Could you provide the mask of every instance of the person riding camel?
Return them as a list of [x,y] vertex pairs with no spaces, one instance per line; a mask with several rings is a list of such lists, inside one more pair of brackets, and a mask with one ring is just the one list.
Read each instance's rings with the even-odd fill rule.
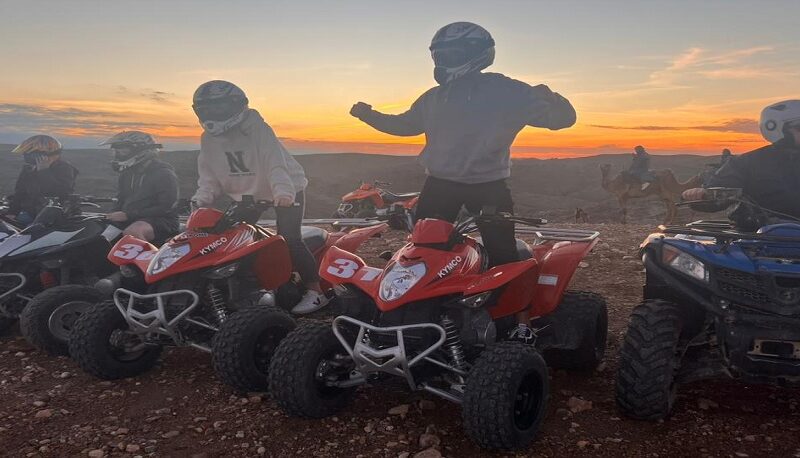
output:
[[329,302],[320,285],[316,261],[302,239],[301,228],[304,212],[305,192],[308,182],[302,167],[285,148],[272,129],[258,112],[248,106],[249,101],[242,89],[230,82],[217,80],[204,83],[196,91],[193,98],[193,108],[204,131],[201,137],[201,151],[198,157],[198,189],[192,200],[196,205],[205,206],[212,205],[216,197],[224,194],[235,200],[241,200],[242,195],[252,195],[255,199],[273,201],[275,208],[278,234],[284,237],[288,245],[293,265],[307,289],[301,300],[291,311],[296,314],[311,313],[323,307]]
[[[455,22],[441,28],[434,36],[429,49],[434,63],[434,78],[438,85],[422,94],[405,113],[394,115],[381,113],[361,101],[352,106],[350,114],[381,132],[401,136],[413,136],[425,133],[426,142],[419,159],[428,175],[420,195],[416,215],[416,219],[433,218],[455,221],[463,204],[469,211],[477,213],[487,206],[498,212],[513,212],[513,201],[507,181],[511,172],[510,147],[516,136],[526,125],[556,130],[572,126],[576,121],[576,112],[568,100],[542,84],[533,86],[498,73],[481,72],[493,63],[495,55],[495,43],[489,32],[479,25],[468,22]],[[481,224],[479,228],[492,266],[518,261],[513,223]],[[516,340],[531,341],[536,336],[528,326],[529,317],[526,311],[517,316],[519,327],[511,334]]]
[[102,142],[101,146],[108,145],[113,153],[111,168],[119,174],[117,201],[107,219],[125,229],[123,233],[147,241],[163,241],[179,231],[178,213],[176,209],[179,191],[178,179],[172,166],[158,158],[158,151],[161,147],[149,134],[138,131],[123,131]]
[[641,182],[641,190],[645,191],[656,178],[650,169],[650,156],[643,146],[639,145],[634,148],[634,155],[630,166],[627,173]]
[[[704,186],[707,188],[720,187],[741,189],[744,196],[759,206],[792,218],[800,218],[800,199],[797,195],[797,184],[800,180],[800,100],[788,100],[770,105],[762,111],[759,124],[762,135],[770,144],[739,156],[730,158]],[[740,227],[746,230],[755,230],[764,222],[754,216],[747,205],[739,205],[737,209],[730,215],[730,219]],[[709,197],[709,192],[704,188],[693,188],[684,192],[682,196],[685,201],[700,201]],[[698,211],[712,212],[724,210],[725,205],[708,202],[704,202],[691,205]]]
[[720,162],[719,165],[720,168],[726,164],[733,156],[731,150],[726,148],[722,150]]
[[49,135],[35,135],[25,140],[14,149],[11,153],[23,155],[24,164],[15,185],[15,192],[10,203],[10,214],[16,215],[16,221],[22,225],[27,225],[31,223],[40,210],[44,207],[46,198],[51,197],[63,199],[73,194],[78,170],[62,158],[62,146],[59,141]]

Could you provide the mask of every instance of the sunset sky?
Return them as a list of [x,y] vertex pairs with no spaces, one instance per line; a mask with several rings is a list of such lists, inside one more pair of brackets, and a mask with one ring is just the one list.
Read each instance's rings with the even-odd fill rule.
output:
[[800,1],[429,1],[147,1],[78,1],[0,0],[0,143],[15,143],[34,133],[52,133],[69,146],[90,146],[121,129],[141,129],[155,134],[172,149],[196,145],[200,129],[190,107],[193,90],[208,79],[227,79],[243,87],[250,100],[294,152],[355,151],[415,154],[424,137],[400,138],[378,133],[347,114],[352,103],[362,100],[387,113],[403,112],[423,91],[434,85],[428,48],[432,35],[441,25],[458,20],[476,21],[494,34],[497,59],[490,69],[533,84],[544,83],[571,100],[578,112],[578,125],[556,133],[527,127],[516,140],[514,154],[552,157],[629,151],[640,142],[656,152],[717,153],[726,146],[739,153],[762,145],[756,121],[762,107],[777,100],[800,97]]

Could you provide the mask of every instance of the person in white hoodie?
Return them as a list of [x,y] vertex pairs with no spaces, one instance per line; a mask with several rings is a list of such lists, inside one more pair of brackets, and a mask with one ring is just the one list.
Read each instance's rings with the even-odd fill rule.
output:
[[243,90],[229,82],[216,80],[204,83],[196,91],[193,98],[193,108],[204,130],[201,139],[201,149],[198,159],[198,189],[192,200],[199,206],[210,206],[218,196],[224,194],[235,200],[241,200],[242,195],[251,195],[257,200],[266,200],[274,202],[276,212],[278,233],[287,240],[294,268],[299,274],[308,291],[291,312],[298,314],[310,313],[324,307],[328,301],[320,287],[317,266],[312,254],[302,240],[301,227],[304,211],[304,192],[308,183],[303,168],[288,152],[276,136],[272,129],[257,111],[248,107],[248,100]]

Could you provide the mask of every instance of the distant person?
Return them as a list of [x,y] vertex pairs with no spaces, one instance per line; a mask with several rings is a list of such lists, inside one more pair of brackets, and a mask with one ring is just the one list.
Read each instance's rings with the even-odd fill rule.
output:
[[304,214],[305,190],[308,183],[303,169],[284,147],[271,128],[256,110],[248,108],[248,99],[239,87],[227,81],[210,81],[201,85],[194,94],[193,108],[204,130],[201,139],[201,151],[198,158],[199,188],[192,199],[198,206],[212,205],[216,197],[225,194],[235,200],[241,200],[242,195],[251,195],[258,200],[274,201],[277,220],[277,230],[287,241],[294,266],[308,290],[291,312],[298,314],[311,313],[325,306],[328,301],[320,286],[316,261],[302,239],[301,226]]
[[628,170],[629,174],[640,181],[642,191],[646,190],[655,179],[654,175],[650,169],[650,162],[651,158],[649,154],[643,146],[639,145],[634,148],[634,155],[630,166]]
[[16,220],[22,225],[29,225],[46,203],[46,198],[50,197],[63,199],[73,194],[78,170],[62,158],[62,146],[59,141],[49,135],[35,135],[25,140],[14,149],[12,153],[23,155],[24,164],[16,182],[14,195],[10,207],[11,214],[16,215]]
[[706,170],[702,173],[703,185],[706,186],[710,183],[713,177],[733,156],[730,150],[726,148],[722,151],[719,163],[710,163],[706,164]]
[[[513,202],[507,180],[511,174],[510,147],[517,134],[527,125],[557,130],[572,126],[576,120],[576,113],[569,101],[543,84],[532,86],[497,73],[481,72],[493,63],[495,53],[494,40],[483,27],[469,22],[456,22],[442,28],[434,35],[430,48],[434,64],[434,79],[439,85],[423,93],[404,114],[392,115],[380,113],[366,103],[358,102],[351,109],[350,114],[381,132],[401,136],[426,135],[426,144],[419,156],[428,176],[421,192],[416,212],[417,219],[434,218],[454,221],[462,205],[472,212],[478,212],[484,207],[492,207],[499,212],[513,212]],[[492,266],[518,261],[513,224],[481,224],[480,231]],[[514,339],[533,341],[533,331],[528,327],[529,317],[526,310],[518,315],[519,327],[511,334]]]
[[[797,189],[800,182],[800,100],[787,100],[766,107],[761,113],[760,126],[761,133],[770,144],[737,157],[731,157],[705,186],[710,187],[741,188],[744,195],[760,206],[796,218],[800,218],[800,200]],[[741,205],[729,216],[738,225],[746,229],[757,229],[761,222],[754,218],[747,205]],[[683,192],[683,199],[689,201],[703,200],[708,194],[705,188],[694,188]],[[725,209],[710,203],[695,205],[697,211],[719,211]]]
[[156,143],[151,135],[138,131],[123,131],[104,141],[101,145],[109,145],[113,154],[112,169],[119,174],[117,202],[106,218],[124,228],[124,233],[148,241],[164,241],[179,231],[177,205],[179,190],[177,177],[171,165],[159,159],[158,154],[161,145]]
[[722,150],[719,168],[720,166],[720,168],[726,164],[733,156],[730,150],[726,148]]

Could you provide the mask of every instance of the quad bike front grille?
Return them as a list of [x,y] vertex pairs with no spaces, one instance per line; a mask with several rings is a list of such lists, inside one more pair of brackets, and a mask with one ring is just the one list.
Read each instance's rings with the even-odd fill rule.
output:
[[728,283],[720,283],[720,289],[724,292],[730,295],[743,300],[747,303],[765,304],[769,302],[769,296],[766,294],[753,289],[749,289]]
[[775,312],[785,315],[792,315],[800,313],[800,277],[761,275],[756,275],[731,269],[720,268],[715,271],[716,284],[722,296],[734,302],[771,312]]
[[755,275],[731,269],[724,269],[717,269],[717,276],[722,280],[734,282],[743,285],[759,288],[761,287],[759,279]]

